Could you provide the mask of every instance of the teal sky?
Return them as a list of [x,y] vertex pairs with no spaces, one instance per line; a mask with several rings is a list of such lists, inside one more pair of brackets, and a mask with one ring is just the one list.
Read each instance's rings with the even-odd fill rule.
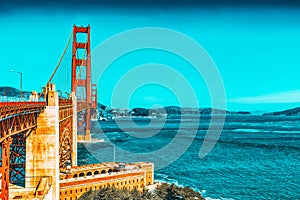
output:
[[[129,29],[145,27],[162,27],[176,30],[194,39],[207,51],[217,66],[222,77],[226,91],[227,110],[262,110],[267,111],[278,110],[300,106],[300,83],[299,79],[300,65],[300,9],[263,7],[249,7],[229,8],[186,9],[155,9],[139,11],[138,9],[116,9],[112,8],[100,9],[93,9],[82,14],[68,11],[49,12],[32,10],[14,11],[0,14],[1,58],[0,86],[6,86],[19,87],[18,75],[8,71],[12,69],[23,72],[23,90],[39,90],[46,83],[55,67],[62,53],[72,29],[73,24],[82,25],[91,24],[91,31],[92,49],[96,48],[99,44],[113,35]],[[169,67],[175,70],[188,81],[194,91],[201,107],[210,107],[210,96],[204,81],[188,62],[177,56],[166,52],[155,50],[143,50],[130,53],[121,57],[112,64],[99,82],[99,101],[107,105],[112,105],[116,107],[150,107],[154,105],[169,105],[194,106],[189,100],[190,96],[183,89],[174,93],[170,88],[153,83],[138,88],[129,99],[121,93],[113,94],[114,88],[125,74],[137,66],[149,63],[158,63]],[[65,69],[60,77],[67,77],[57,81],[65,80],[69,82],[68,72],[71,61],[70,55],[68,53],[61,67]],[[165,74],[166,79],[175,87],[181,88],[176,77]],[[159,70],[144,75],[148,77],[160,73]],[[62,90],[67,90],[68,84],[60,82]],[[131,79],[122,81],[123,86],[130,85]],[[136,79],[144,79],[143,75],[136,77]],[[102,66],[92,66],[94,70]],[[110,102],[113,96],[115,101]],[[178,99],[184,99],[180,103]]]

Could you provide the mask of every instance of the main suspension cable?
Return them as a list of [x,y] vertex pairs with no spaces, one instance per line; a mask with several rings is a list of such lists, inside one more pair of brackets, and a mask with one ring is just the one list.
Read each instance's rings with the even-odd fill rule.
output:
[[66,46],[62,55],[55,69],[47,83],[47,85],[51,82],[53,78],[61,63],[66,53],[72,38],[73,33],[71,33]]

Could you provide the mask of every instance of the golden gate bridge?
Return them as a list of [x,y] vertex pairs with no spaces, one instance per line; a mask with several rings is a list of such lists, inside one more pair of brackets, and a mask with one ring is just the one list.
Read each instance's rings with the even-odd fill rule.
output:
[[[91,59],[90,26],[84,27],[74,25],[72,34],[71,34],[63,53],[55,69],[43,90],[38,97],[43,101],[0,102],[0,130],[1,136],[0,140],[2,157],[0,170],[1,182],[0,199],[4,200],[12,198],[26,199],[31,197],[43,199],[47,199],[47,193],[49,199],[76,199],[85,191],[81,188],[88,183],[93,184],[97,187],[101,187],[103,181],[134,177],[143,177],[139,184],[137,179],[134,187],[141,187],[147,184],[153,183],[153,165],[146,163],[137,166],[140,170],[134,171],[135,174],[125,173],[120,176],[120,170],[116,168],[116,163],[104,164],[82,167],[77,167],[77,140],[91,141],[90,126],[91,115],[95,115],[97,107],[97,91],[96,84],[92,84],[91,77]],[[63,83],[67,86],[66,80],[70,80],[71,87],[69,87],[68,96],[64,98],[61,90],[56,90],[54,85],[58,86]],[[62,66],[63,59],[69,56],[68,52],[72,38],[71,68],[68,63]],[[86,182],[77,179],[81,176],[84,177],[91,176],[95,177]],[[119,173],[107,179],[103,174],[114,172]],[[85,36],[86,41],[79,41],[78,38],[80,34]],[[146,173],[148,178],[144,178],[145,171],[141,170],[146,168]],[[79,189],[72,191],[74,187]],[[63,181],[69,180],[68,184]],[[56,91],[61,92],[60,96]],[[24,197],[24,194],[30,195]],[[96,177],[100,175],[104,177]]]

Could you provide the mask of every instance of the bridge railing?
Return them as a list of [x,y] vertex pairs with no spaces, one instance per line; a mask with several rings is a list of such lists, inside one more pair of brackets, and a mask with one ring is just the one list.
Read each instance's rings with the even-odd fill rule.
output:
[[30,107],[33,106],[45,106],[46,104],[47,103],[43,101],[41,102],[0,102],[0,108],[3,107],[9,107],[24,106]]
[[1,121],[14,116],[19,115],[26,112],[28,113],[32,112],[39,111],[44,107],[46,106],[46,102],[0,102],[0,121]]
[[61,106],[72,105],[72,100],[70,99],[66,99],[60,98],[59,101],[59,105]]

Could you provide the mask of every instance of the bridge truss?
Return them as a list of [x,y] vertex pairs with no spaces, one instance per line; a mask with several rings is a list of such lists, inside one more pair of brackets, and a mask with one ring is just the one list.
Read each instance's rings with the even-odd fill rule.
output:
[[9,182],[17,185],[24,186],[25,182],[25,174],[26,152],[26,138],[37,126],[37,116],[46,106],[45,102],[0,102],[0,131],[1,137],[0,141],[2,149],[2,153],[1,166],[0,170],[2,177],[0,198],[5,200],[8,196],[8,190]]

